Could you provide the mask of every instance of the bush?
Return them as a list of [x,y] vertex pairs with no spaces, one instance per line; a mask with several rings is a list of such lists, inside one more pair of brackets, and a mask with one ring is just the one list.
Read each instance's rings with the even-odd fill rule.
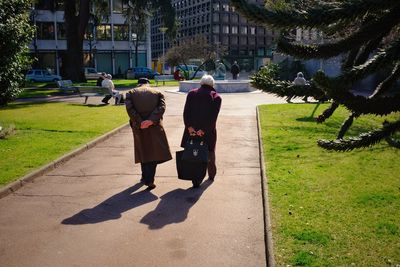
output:
[[21,88],[24,81],[23,71],[27,69],[29,65],[28,50],[27,45],[31,42],[33,35],[33,28],[29,23],[29,12],[28,12],[31,2],[28,0],[9,0],[7,1],[0,1],[0,38],[1,42],[0,49],[1,53],[0,54],[0,106],[6,105],[9,102],[17,97],[22,90]]

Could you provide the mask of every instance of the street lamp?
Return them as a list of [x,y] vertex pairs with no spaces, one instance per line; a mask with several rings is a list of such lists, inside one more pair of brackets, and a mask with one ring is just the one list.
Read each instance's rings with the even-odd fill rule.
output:
[[160,27],[159,30],[162,34],[162,68],[161,73],[164,74],[164,69],[165,59],[165,55],[164,40],[165,32],[169,29],[166,27]]

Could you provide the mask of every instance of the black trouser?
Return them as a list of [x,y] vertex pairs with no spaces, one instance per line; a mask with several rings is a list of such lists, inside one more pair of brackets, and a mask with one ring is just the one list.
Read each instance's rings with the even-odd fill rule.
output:
[[103,98],[102,102],[104,103],[108,103],[108,102],[112,97],[112,95],[107,95]]
[[207,167],[208,171],[208,174],[209,178],[214,179],[215,175],[216,177],[216,172],[217,170],[215,160],[216,162],[215,151],[209,151],[209,159]]
[[143,181],[146,185],[154,183],[154,179],[156,171],[156,168],[158,163],[155,161],[153,162],[151,162],[141,163],[142,177]]
[[234,80],[236,80],[238,78],[238,74],[236,73],[237,74],[232,74]]

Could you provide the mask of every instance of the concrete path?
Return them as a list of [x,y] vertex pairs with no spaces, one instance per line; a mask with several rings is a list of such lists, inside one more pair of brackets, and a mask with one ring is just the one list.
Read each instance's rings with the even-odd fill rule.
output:
[[[218,121],[217,164],[218,170],[215,182],[205,181],[198,190],[191,188],[191,182],[178,180],[174,160],[158,166],[156,180],[157,188],[149,192],[139,183],[140,165],[133,165],[133,141],[131,130],[127,128],[104,142],[70,160],[60,167],[38,178],[7,197],[0,199],[0,266],[222,266],[266,266],[266,260],[258,138],[257,137],[256,105],[263,103],[277,103],[283,101],[263,93],[244,93],[240,94],[223,94],[222,108]],[[179,145],[183,129],[182,112],[186,95],[164,89],[167,102],[167,110],[164,121],[172,152],[180,150]],[[81,102],[81,98],[66,100]],[[100,99],[88,98],[94,102]]]

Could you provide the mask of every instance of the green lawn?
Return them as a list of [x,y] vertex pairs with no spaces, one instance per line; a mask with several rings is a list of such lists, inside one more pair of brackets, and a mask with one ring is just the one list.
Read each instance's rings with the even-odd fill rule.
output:
[[9,125],[14,125],[16,129],[15,134],[5,139],[0,139],[0,164],[1,168],[0,177],[0,187],[42,166],[89,141],[127,122],[128,117],[124,106],[104,105],[97,106],[68,103],[11,103],[6,107],[0,108],[0,125],[6,127]]
[[[24,91],[17,97],[20,98],[44,97],[59,95],[62,94],[58,89],[56,84],[52,82],[48,83],[38,82],[37,83],[27,82],[26,86],[24,87]],[[116,88],[120,88],[135,87],[137,86],[137,79],[115,79],[113,81]],[[161,81],[158,85],[158,87],[167,86],[179,86],[179,81],[166,81],[164,85]],[[75,85],[92,85],[92,86],[96,85],[96,80],[89,80],[85,83],[75,83]],[[151,86],[156,86],[155,80],[150,80]]]
[[[277,266],[301,265],[306,266],[400,266],[400,166],[398,162],[400,150],[389,147],[385,142],[370,148],[348,152],[329,152],[318,147],[316,141],[321,138],[334,139],[343,120],[349,112],[341,108],[324,124],[317,124],[308,118],[316,105],[308,104],[285,104],[260,106],[263,144],[268,182],[271,217],[273,228],[274,250]],[[356,134],[359,130],[370,129],[378,124],[371,117],[356,119],[351,133]],[[322,105],[317,112],[321,112],[326,105]],[[391,118],[399,118],[398,113]]]

